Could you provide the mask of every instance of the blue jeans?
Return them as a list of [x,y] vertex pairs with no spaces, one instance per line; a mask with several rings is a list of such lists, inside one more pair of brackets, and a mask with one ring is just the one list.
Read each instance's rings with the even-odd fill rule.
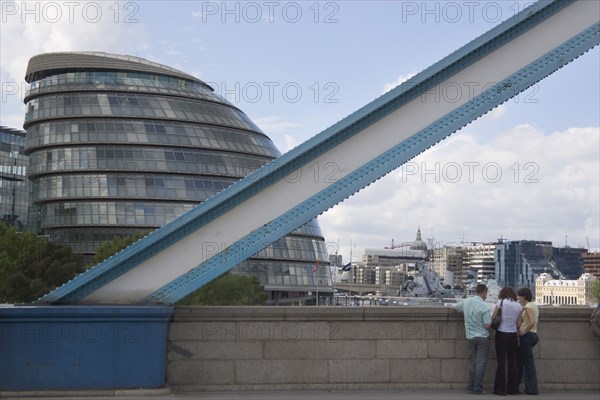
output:
[[519,376],[522,377],[525,387],[525,392],[529,394],[538,394],[539,392],[535,364],[533,354],[533,348],[538,342],[538,337],[536,333],[528,332],[520,337],[519,350],[518,354],[519,356],[518,360],[519,372]]
[[468,339],[469,353],[469,382],[468,391],[479,391],[483,390],[483,382],[486,370],[490,344],[489,343],[489,338],[477,337],[472,339]]

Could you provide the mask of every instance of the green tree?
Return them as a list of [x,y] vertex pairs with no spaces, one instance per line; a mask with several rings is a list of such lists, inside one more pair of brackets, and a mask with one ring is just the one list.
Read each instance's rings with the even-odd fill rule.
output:
[[0,303],[27,303],[35,300],[71,279],[83,271],[82,255],[73,253],[69,247],[51,242],[31,232],[18,232],[12,227],[0,222]]
[[176,304],[183,305],[225,306],[228,305],[264,305],[268,298],[268,296],[258,278],[225,273],[192,293],[181,300]]
[[133,235],[125,236],[116,236],[111,240],[103,243],[97,250],[94,256],[86,266],[86,270],[97,264],[103,261],[123,249],[136,242],[143,237],[150,233],[150,231],[137,231]]
[[592,294],[600,303],[600,280],[597,280],[593,282],[591,289],[592,290]]

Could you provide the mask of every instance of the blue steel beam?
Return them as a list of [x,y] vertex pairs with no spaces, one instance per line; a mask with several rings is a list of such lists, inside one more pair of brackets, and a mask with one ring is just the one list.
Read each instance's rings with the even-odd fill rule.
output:
[[[247,258],[239,255],[251,253],[248,257],[347,198],[380,178],[495,107],[515,96],[514,87],[520,87],[519,92],[525,90],[564,65],[564,59],[568,56],[572,60],[588,50],[589,40],[598,40],[599,23],[529,66],[494,86],[464,106],[442,118],[410,139],[364,166],[354,173],[337,182],[281,217],[267,224],[233,245],[224,252],[202,264],[186,274],[159,289],[146,299],[146,303],[174,303],[228,270]],[[250,253],[247,248],[259,249]]]
[[[71,303],[79,301],[230,210],[279,181],[308,163],[379,121],[411,101],[424,95],[435,86],[475,63],[570,5],[572,0],[538,2],[381,97],[215,196],[124,250],[40,299],[39,302],[60,303]],[[599,43],[599,23],[595,24],[487,90],[452,112],[439,119],[403,142],[344,177],[279,217],[267,223],[178,278],[161,287],[143,300],[150,303],[173,303],[262,249],[383,176],[444,138],[532,85],[576,58]]]

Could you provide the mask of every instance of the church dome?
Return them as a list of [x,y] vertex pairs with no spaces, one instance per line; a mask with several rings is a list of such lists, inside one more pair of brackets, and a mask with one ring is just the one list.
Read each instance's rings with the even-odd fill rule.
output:
[[410,247],[411,250],[419,250],[426,251],[428,250],[427,245],[422,239],[421,236],[420,227],[419,225],[417,232],[416,238],[413,242]]

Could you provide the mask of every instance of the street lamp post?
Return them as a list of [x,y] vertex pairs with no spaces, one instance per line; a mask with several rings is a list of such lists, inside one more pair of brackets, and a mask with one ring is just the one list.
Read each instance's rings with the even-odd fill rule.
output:
[[353,306],[354,304],[354,300],[352,296],[352,282],[354,277],[354,273],[352,261],[353,258],[352,253],[353,249],[355,245],[353,247],[351,237],[350,240],[350,268],[349,287],[349,295]]

